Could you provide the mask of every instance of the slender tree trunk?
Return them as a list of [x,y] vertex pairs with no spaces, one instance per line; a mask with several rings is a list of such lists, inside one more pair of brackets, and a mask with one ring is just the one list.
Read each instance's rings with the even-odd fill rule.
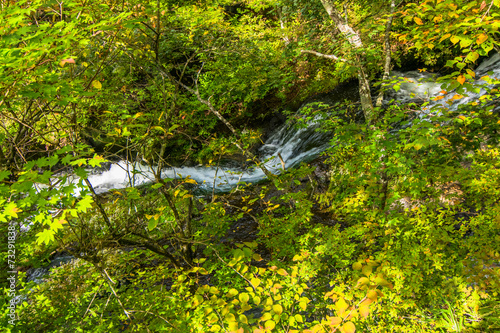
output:
[[[388,19],[386,23],[385,37],[384,44],[385,54],[384,71],[382,81],[388,80],[390,74],[391,54],[390,34],[395,8],[395,1],[391,0],[391,8],[390,13]],[[381,87],[376,103],[377,108],[378,107],[382,106],[383,96],[384,98],[384,92]]]
[[[364,64],[364,58],[359,54],[356,58],[356,64],[358,68],[359,91],[361,104],[367,123],[371,122],[374,116],[374,111],[372,99],[370,91],[370,83],[367,74],[366,68]],[[342,17],[335,7],[333,0],[321,0],[323,6],[339,31],[344,34],[348,41],[355,49],[359,50],[363,48],[363,44],[358,33],[352,29]]]

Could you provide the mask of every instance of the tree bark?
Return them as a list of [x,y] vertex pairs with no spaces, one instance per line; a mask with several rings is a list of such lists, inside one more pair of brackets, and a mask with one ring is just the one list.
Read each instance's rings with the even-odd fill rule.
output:
[[[370,123],[374,117],[374,111],[372,99],[370,91],[370,84],[362,55],[356,55],[356,64],[358,68],[359,92],[362,109],[367,123]],[[333,0],[321,0],[324,8],[340,32],[345,35],[348,41],[355,49],[360,50],[363,48],[363,44],[359,34],[355,31],[352,28],[342,17],[335,7]]]

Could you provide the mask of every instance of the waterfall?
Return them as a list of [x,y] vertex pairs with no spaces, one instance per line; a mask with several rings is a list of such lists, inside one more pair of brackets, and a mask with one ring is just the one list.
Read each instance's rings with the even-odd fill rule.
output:
[[[307,161],[317,156],[328,147],[329,135],[315,130],[320,126],[320,119],[310,122],[306,128],[296,128],[286,123],[276,129],[259,150],[260,159],[265,161],[266,168],[276,175],[282,172],[282,159],[286,168],[295,167],[302,161]],[[477,99],[486,92],[484,88],[478,88],[478,92],[470,92],[464,98],[453,100],[454,92],[447,92],[442,99],[434,100],[442,91],[440,83],[436,82],[438,75],[424,72],[412,71],[403,73],[394,71],[391,76],[399,79],[399,90],[390,89],[387,93],[386,101],[393,99],[399,103],[420,102],[428,102],[427,106],[422,109],[422,114],[428,113],[431,108],[438,105],[452,109]],[[262,180],[265,176],[261,169],[255,167],[246,169],[231,167],[195,166],[197,167],[173,167],[162,170],[162,177],[175,179],[189,177],[195,180],[201,189],[208,190],[212,188],[215,178],[215,188],[219,191],[228,191],[236,186],[240,182],[253,183]],[[121,161],[111,165],[110,169],[99,174],[90,175],[89,179],[97,193],[103,193],[112,189],[116,189],[147,184],[154,181],[153,173],[148,166],[137,163],[133,164],[125,161]],[[474,86],[484,85],[486,81],[479,79],[490,72],[492,78],[500,79],[500,55],[496,54],[480,64],[476,71],[476,79]]]
[[[428,102],[427,106],[422,110],[422,114],[426,114],[433,106],[441,106],[456,110],[459,106],[478,99],[487,92],[482,85],[487,83],[480,78],[488,74],[492,79],[500,80],[500,55],[496,54],[480,64],[475,72],[477,80],[472,85],[478,87],[477,92],[468,92],[468,96],[453,101],[454,92],[447,92],[442,99],[435,100],[435,96],[440,96],[442,90],[440,83],[436,82],[438,75],[422,72],[392,72],[393,82],[396,78],[401,82],[398,90],[389,90],[386,95],[386,102],[393,99],[399,103],[420,102]],[[265,164],[266,168],[274,174],[278,174],[283,171],[283,162],[286,168],[296,167],[301,161],[307,161],[316,157],[329,146],[330,134],[316,131],[320,126],[321,119],[317,118],[308,123],[306,127],[298,128],[286,123],[276,129],[259,149],[259,157]],[[255,167],[246,169],[234,167],[195,166],[197,167],[178,167],[166,168],[162,170],[162,178],[184,178],[188,176],[196,181],[201,189],[211,190],[216,177],[215,188],[219,191],[228,191],[235,187],[240,182],[254,183],[266,178],[261,169]],[[139,186],[154,182],[153,172],[148,166],[138,163],[133,164],[126,161],[122,161],[111,164],[109,169],[101,172],[91,172],[89,179],[97,193],[104,193],[112,189],[120,189],[131,186]],[[48,267],[33,269],[28,272],[28,279],[40,283],[48,273],[50,269],[71,260],[71,256],[60,255],[52,260]],[[320,101],[332,105],[340,99],[328,96]],[[70,182],[78,182],[78,177],[69,175]],[[494,88],[495,84],[486,84],[487,89]],[[302,107],[308,107],[312,104],[307,104]],[[76,189],[75,195],[80,194]]]
[[[286,168],[297,166],[300,162],[308,160],[317,156],[328,147],[328,135],[315,130],[321,126],[319,120],[310,122],[306,128],[297,128],[286,123],[279,127],[274,132],[259,149],[259,156],[268,170],[275,174],[281,173],[283,169],[282,161]],[[254,166],[249,168],[204,166],[183,167],[172,167],[161,170],[162,178],[176,179],[189,177],[197,182],[200,188],[206,190],[212,189],[215,180],[215,188],[219,191],[228,191],[235,187],[239,182],[254,183],[266,178],[263,172],[260,168]],[[132,163],[124,161],[111,164],[110,169],[101,173],[91,174],[88,178],[97,193],[104,193],[112,189],[119,189],[131,186],[139,186],[154,182],[154,174],[150,167],[139,163]],[[75,182],[78,178],[74,177],[71,181]]]

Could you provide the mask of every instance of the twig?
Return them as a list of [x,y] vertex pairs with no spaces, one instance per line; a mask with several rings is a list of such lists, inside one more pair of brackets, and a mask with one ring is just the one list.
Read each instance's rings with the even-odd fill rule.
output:
[[119,297],[113,287],[113,286],[111,285],[115,283],[113,282],[105,269],[103,269],[102,272],[104,274],[108,281],[108,284],[110,288],[115,296],[120,306],[129,320],[133,320],[132,319],[129,314],[129,313],[125,308],[122,303]]

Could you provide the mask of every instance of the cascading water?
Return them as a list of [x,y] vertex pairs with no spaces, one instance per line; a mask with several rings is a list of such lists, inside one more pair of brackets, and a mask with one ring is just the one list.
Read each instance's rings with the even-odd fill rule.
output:
[[[320,119],[313,120],[304,128],[297,128],[286,123],[280,127],[268,138],[263,146],[259,149],[260,159],[264,161],[267,169],[276,174],[281,173],[284,164],[286,168],[295,167],[301,162],[309,160],[317,156],[329,146],[330,134],[315,131],[320,125]],[[423,116],[434,106],[440,105],[452,109],[478,99],[487,92],[482,87],[476,92],[469,92],[467,96],[454,100],[455,93],[449,91],[442,99],[434,100],[441,92],[441,84],[436,82],[437,75],[412,71],[404,73],[393,72],[393,76],[400,78],[399,91],[391,90],[386,93],[386,101],[393,99],[400,103],[417,102],[429,102],[422,112]],[[266,177],[260,168],[252,168],[248,169],[223,167],[218,169],[214,167],[196,166],[198,167],[187,167],[169,168],[162,170],[162,178],[184,178],[188,176],[196,181],[202,189],[211,190],[215,179],[215,188],[219,191],[227,191],[235,187],[240,182],[254,183]],[[154,181],[153,173],[149,167],[138,163],[132,164],[125,161],[111,164],[108,171],[90,174],[89,179],[97,193],[104,193],[112,189],[116,189],[147,184]],[[476,70],[477,81],[473,84],[478,87],[487,84],[481,77],[487,75],[496,80],[500,80],[500,54],[495,54],[480,65]],[[50,267],[34,269],[29,275],[32,279],[38,282],[47,274],[50,268],[58,265],[51,263]],[[495,84],[488,84],[487,89],[493,88]],[[328,101],[322,100],[328,104],[332,104],[333,100]],[[67,261],[72,257],[63,257]],[[72,181],[77,182],[76,176]]]
[[[274,174],[279,174],[282,170],[282,160],[286,168],[297,166],[301,162],[313,158],[328,147],[328,135],[315,130],[320,126],[319,121],[313,121],[307,127],[298,129],[286,123],[276,130],[259,150],[260,160],[265,161],[264,166]],[[209,190],[213,187],[215,178],[215,188],[219,191],[227,191],[234,187],[240,182],[254,183],[266,178],[261,168],[253,167],[248,169],[223,167],[218,168],[211,166],[197,166],[195,167],[175,167],[163,169],[161,173],[163,178],[184,178],[188,176],[196,181],[201,189]],[[125,161],[121,161],[111,165],[110,169],[99,174],[91,174],[88,178],[97,194],[104,193],[112,189],[118,189],[133,186],[139,186],[153,182],[154,175],[150,167],[137,163],[133,164]]]
[[[309,122],[309,127],[298,129],[285,124],[278,128],[267,140],[259,151],[261,160],[267,161],[265,165],[271,172],[277,174],[282,171],[282,160],[287,168],[297,166],[300,162],[313,158],[323,151],[328,147],[329,135],[316,131],[319,126],[320,120]],[[393,76],[400,78],[399,91],[391,90],[387,93],[386,101],[393,99],[400,103],[407,103],[412,101],[421,102],[427,101],[430,103],[422,111],[423,115],[435,105],[440,105],[455,109],[460,105],[471,102],[486,93],[483,88],[478,92],[471,92],[461,99],[453,100],[454,93],[449,93],[439,100],[432,100],[442,92],[441,84],[436,82],[437,75],[423,72],[411,71],[405,73],[393,72]],[[169,168],[162,170],[162,177],[169,178],[183,178],[189,176],[197,182],[201,188],[207,190],[212,188],[215,179],[215,188],[219,191],[227,191],[234,187],[240,182],[254,183],[266,177],[260,168],[253,168],[247,169],[222,167],[217,168],[210,166],[198,166],[196,167],[187,167]],[[136,186],[154,182],[153,174],[149,167],[138,163],[132,164],[122,161],[111,165],[109,170],[99,174],[90,175],[89,179],[97,193],[103,193],[113,189],[118,189],[130,186]],[[491,78],[500,79],[500,55],[496,54],[485,61],[476,69],[476,77],[480,78],[489,73]],[[486,84],[483,80],[478,80],[474,83],[477,86]]]
[[[393,79],[398,77],[401,82],[399,91],[389,90],[387,94],[387,101],[393,99],[399,103],[420,102],[430,102],[421,110],[423,114],[427,114],[433,107],[438,106],[446,108],[450,110],[457,110],[459,106],[467,104],[477,100],[487,92],[486,89],[491,89],[495,88],[496,84],[487,82],[482,78],[486,76],[493,81],[499,82],[500,78],[500,54],[497,53],[485,60],[475,69],[475,81],[471,84],[478,91],[469,91],[463,97],[455,98],[455,91],[445,92],[441,90],[441,83],[436,82],[438,75],[422,72],[424,73],[413,71],[404,73],[398,72],[393,72]],[[441,95],[443,98],[434,99]]]

